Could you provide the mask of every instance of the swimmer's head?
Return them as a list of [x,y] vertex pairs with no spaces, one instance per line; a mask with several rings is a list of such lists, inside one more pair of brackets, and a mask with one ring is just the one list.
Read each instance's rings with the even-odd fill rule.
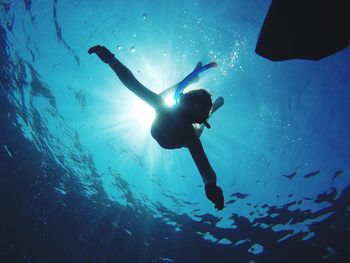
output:
[[201,89],[193,90],[183,94],[179,98],[178,107],[184,111],[191,121],[193,123],[203,123],[209,128],[210,126],[206,121],[209,117],[212,106],[212,101],[211,96],[207,90]]

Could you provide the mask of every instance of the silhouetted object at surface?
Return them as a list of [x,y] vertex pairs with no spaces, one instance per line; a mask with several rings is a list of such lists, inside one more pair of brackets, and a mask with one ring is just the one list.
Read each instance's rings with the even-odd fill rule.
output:
[[284,1],[273,0],[260,32],[255,52],[263,57],[274,61],[278,61],[292,59],[300,59],[319,60],[343,49],[349,45],[350,41],[350,14],[349,1],[343,0],[336,0],[332,1],[322,0],[309,0],[305,1],[293,0],[282,0]]

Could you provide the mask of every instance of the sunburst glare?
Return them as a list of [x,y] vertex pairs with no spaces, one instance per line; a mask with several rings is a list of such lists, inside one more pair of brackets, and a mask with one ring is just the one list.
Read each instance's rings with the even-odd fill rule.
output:
[[139,99],[133,99],[131,103],[130,104],[129,113],[130,119],[134,122],[134,126],[140,129],[144,130],[149,129],[149,128],[155,117],[155,112],[153,108],[143,101]]

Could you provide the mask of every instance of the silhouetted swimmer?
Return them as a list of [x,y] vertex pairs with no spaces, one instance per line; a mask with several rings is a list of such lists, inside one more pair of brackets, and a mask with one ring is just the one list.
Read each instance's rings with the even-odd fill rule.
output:
[[[215,204],[215,208],[222,210],[224,206],[224,199],[222,189],[216,185],[216,175],[208,160],[199,137],[203,131],[205,125],[209,128],[207,121],[211,114],[224,105],[224,101],[221,96],[212,104],[211,96],[206,90],[202,89],[194,90],[186,93],[182,93],[185,86],[198,79],[198,74],[209,68],[217,66],[217,63],[210,63],[204,66],[199,62],[195,69],[181,82],[167,89],[160,94],[156,94],[145,87],[135,78],[131,71],[118,60],[106,47],[97,45],[88,50],[89,54],[95,53],[104,62],[112,68],[122,83],[132,92],[151,106],[156,111],[156,117],[151,128],[151,135],[164,149],[173,149],[185,147],[189,149],[191,155],[201,175],[205,185],[205,192],[208,199]],[[170,94],[168,93],[176,94],[175,98],[177,101],[175,105],[171,107],[166,104],[163,98],[164,94]],[[200,124],[195,128],[194,124]]]

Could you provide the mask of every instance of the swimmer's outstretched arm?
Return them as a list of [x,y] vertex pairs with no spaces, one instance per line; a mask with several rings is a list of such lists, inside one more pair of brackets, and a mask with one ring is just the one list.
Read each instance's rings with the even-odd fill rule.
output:
[[215,204],[215,209],[222,210],[224,206],[224,199],[222,189],[216,185],[216,175],[213,169],[210,164],[208,159],[205,153],[201,142],[195,134],[188,146],[189,150],[194,161],[202,177],[203,181],[205,185],[205,189],[206,195],[209,200]]
[[107,48],[103,46],[97,45],[98,46],[91,47],[88,51],[89,54],[95,53],[100,59],[111,67],[118,77],[123,84],[131,91],[140,98],[150,105],[151,107],[156,108],[160,106],[163,102],[162,98],[158,95],[148,89],[139,82],[128,68],[119,61]]

